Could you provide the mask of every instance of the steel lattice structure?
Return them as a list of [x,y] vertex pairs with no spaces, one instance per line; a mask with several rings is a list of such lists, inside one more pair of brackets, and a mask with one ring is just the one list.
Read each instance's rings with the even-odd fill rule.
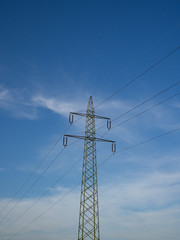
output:
[[63,142],[64,146],[68,145],[67,144],[67,137],[73,137],[85,140],[84,145],[83,165],[82,174],[82,180],[81,191],[80,204],[79,221],[78,236],[78,240],[100,240],[99,219],[98,191],[97,176],[97,171],[96,148],[96,141],[112,142],[112,151],[115,152],[116,146],[114,141],[104,139],[96,138],[95,127],[95,118],[102,119],[107,119],[107,128],[110,129],[111,125],[111,120],[108,118],[95,115],[93,101],[91,96],[90,96],[86,114],[80,113],[71,112],[69,117],[69,121],[72,125],[73,121],[73,115],[77,115],[86,117],[85,136],[64,135]]
[[86,137],[84,145],[83,167],[82,174],[82,180],[81,193],[80,204],[79,223],[78,236],[78,240],[92,239],[93,240],[100,240],[99,223],[99,215],[98,196],[97,173],[96,149],[96,141],[88,138],[95,139],[95,125],[94,108],[93,104],[92,97],[90,97],[87,110],[85,137]]

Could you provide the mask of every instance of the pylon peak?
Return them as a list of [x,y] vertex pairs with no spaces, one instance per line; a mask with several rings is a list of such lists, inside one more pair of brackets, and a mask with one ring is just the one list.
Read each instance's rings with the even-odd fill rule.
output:
[[89,99],[87,110],[87,112],[91,111],[89,112],[94,112],[94,108],[92,96],[90,96]]

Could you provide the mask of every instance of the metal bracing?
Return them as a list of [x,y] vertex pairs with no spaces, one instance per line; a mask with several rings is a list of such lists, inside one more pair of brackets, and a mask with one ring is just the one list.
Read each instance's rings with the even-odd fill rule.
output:
[[65,147],[67,144],[67,137],[73,137],[85,140],[84,145],[83,165],[82,174],[82,180],[81,189],[80,204],[79,221],[78,236],[78,240],[100,240],[99,221],[99,214],[98,195],[97,172],[96,149],[96,141],[108,142],[112,142],[112,151],[115,152],[116,147],[114,141],[104,139],[96,138],[95,135],[95,118],[102,119],[107,119],[107,128],[109,129],[111,126],[111,121],[109,118],[98,116],[94,114],[94,109],[92,97],[90,96],[86,114],[81,113],[77,113],[71,112],[69,118],[70,125],[73,121],[73,115],[78,115],[86,117],[85,136],[64,135],[63,143]]
[[82,180],[81,192],[80,205],[79,224],[78,235],[78,240],[83,240],[87,239],[98,240],[100,239],[99,226],[99,217],[98,196],[97,173],[96,151],[95,130],[95,118],[93,117],[94,111],[92,100],[90,97],[87,111],[88,115],[86,117],[86,124],[85,137],[86,137],[84,145],[84,154],[83,161]]

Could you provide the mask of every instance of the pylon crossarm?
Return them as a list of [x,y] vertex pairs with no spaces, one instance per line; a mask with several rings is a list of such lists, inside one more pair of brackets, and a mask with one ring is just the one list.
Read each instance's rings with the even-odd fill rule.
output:
[[76,115],[86,117],[90,116],[88,117],[93,117],[99,119],[103,119],[110,120],[110,118],[97,115],[96,114],[84,113],[70,112],[69,116],[70,115],[73,116],[71,115]]
[[[115,143],[115,141],[104,139],[98,138],[93,139],[96,141],[105,142]],[[91,140],[91,139],[90,138],[90,140]]]
[[87,113],[80,113],[74,112],[70,112],[69,117],[69,123],[72,124],[74,120],[74,115],[76,115],[84,117],[88,118],[87,117],[99,119],[103,119],[107,120],[107,127],[109,131],[111,128],[111,120],[110,118],[97,115],[94,114],[94,111],[89,111],[91,110],[87,111]]
[[94,137],[84,136],[69,135],[65,134],[67,135],[64,135],[64,137],[69,137],[76,138],[84,140],[97,141],[104,142],[108,142],[115,143],[115,141],[104,139]]
[[[63,140],[63,144],[65,148],[67,145],[67,138],[69,137],[76,138],[84,140],[95,141],[104,142],[108,142],[112,143],[112,152],[115,153],[116,151],[116,142],[111,140],[103,139],[94,137],[84,136],[68,135],[64,135]],[[90,147],[91,149],[91,146]]]

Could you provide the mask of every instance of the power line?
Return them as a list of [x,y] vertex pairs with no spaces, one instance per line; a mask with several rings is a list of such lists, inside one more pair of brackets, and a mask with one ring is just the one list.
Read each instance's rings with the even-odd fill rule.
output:
[[[33,207],[38,201],[42,199],[42,197],[46,195],[50,190],[52,188],[68,174],[76,165],[81,159],[80,157],[66,172],[51,185],[50,189],[44,192],[32,205],[21,214],[9,225],[0,232],[2,232],[9,228],[11,226],[21,217]],[[113,129],[133,119],[154,108],[158,106],[163,103],[168,101],[174,97],[179,95],[180,93],[180,92],[179,92],[175,94],[154,105],[147,109],[142,112],[141,112],[130,118],[117,125],[113,127]],[[104,136],[106,133],[103,135]]]
[[20,191],[22,190],[25,185],[30,179],[37,171],[44,161],[49,155],[58,143],[60,141],[60,137],[47,153],[44,158],[40,161],[33,171],[25,180],[22,184],[14,194],[8,202],[3,208],[0,212],[0,214],[8,207],[11,202],[11,199],[17,196]]
[[[154,108],[159,105],[167,101],[180,94],[180,92],[179,92],[175,94],[174,95],[169,97],[162,101],[143,111],[144,112],[139,113],[132,117],[124,121],[119,124],[118,124],[114,127],[113,128],[113,129],[133,119]],[[156,94],[152,97],[146,100],[142,103],[139,104],[130,110],[123,114],[118,117],[116,117],[113,121],[125,115],[131,111],[137,108],[147,102],[158,96],[166,91],[180,83],[180,81],[179,81],[158,93]],[[29,211],[27,210],[29,209],[25,210],[25,212]],[[24,213],[20,215],[20,216],[24,215]],[[104,136],[107,132],[103,135]],[[12,225],[11,223],[10,227]],[[31,206],[30,209],[32,208]],[[59,181],[58,179],[57,181]],[[69,170],[68,171],[69,173]],[[26,196],[26,193],[25,194]],[[44,194],[43,195],[44,197]],[[24,195],[23,196],[24,198]],[[8,214],[9,216],[9,213]],[[18,218],[19,220],[19,217]]]
[[[130,146],[122,149],[116,152],[117,154],[119,153],[123,153],[121,152],[127,151],[133,148],[137,147],[141,145],[155,140],[162,137],[172,133],[176,132],[180,130],[180,126],[179,128],[174,129],[170,131],[164,133],[148,139],[140,142],[136,144]],[[99,165],[103,165],[107,160],[106,159]],[[114,154],[110,155],[113,156],[113,155]]]
[[0,212],[0,214],[8,207],[11,202],[11,199],[17,196],[18,194],[23,188],[30,179],[37,171],[42,164],[49,155],[53,150],[61,139],[63,135],[70,127],[70,124],[65,130],[63,133],[58,139],[55,143],[46,154],[43,158],[38,164],[30,175],[26,178],[22,184],[14,194],[8,202],[3,208]]
[[[179,46],[167,55],[154,64],[142,73],[121,88],[117,91],[107,98],[102,102],[96,106],[96,108],[98,107],[115,95],[122,90],[128,86],[142,76],[156,66],[167,58],[175,52],[180,48],[180,46]],[[20,192],[25,185],[38,169],[50,153],[55,147],[58,143],[60,141],[61,137],[58,140],[52,147],[42,160],[37,166],[35,169],[26,179],[17,191],[12,197],[13,198]],[[154,107],[168,100],[164,100],[164,101],[158,104],[157,104],[151,108],[142,112],[143,113],[138,114],[131,118],[131,119],[136,117],[145,112],[148,111]],[[2,213],[9,205],[11,201],[11,199],[3,209],[2,209],[0,213]],[[70,126],[64,131],[66,132],[69,128]],[[50,162],[50,166],[54,163],[52,161],[52,164]],[[169,99],[175,96],[175,95],[171,97],[167,99]],[[121,117],[117,117],[117,118],[113,120],[115,120]],[[34,185],[36,184],[36,181],[35,180]],[[30,191],[26,191],[27,194]],[[136,106],[133,110],[138,107]],[[49,168],[46,171],[46,168],[44,172],[46,172]],[[131,120],[129,119],[125,121],[127,121]],[[32,188],[30,187],[29,189],[31,190]],[[39,181],[37,178],[37,182]],[[4,218],[0,220],[2,221]],[[143,102],[141,105],[144,104]],[[78,121],[79,119],[75,120]],[[129,111],[126,113],[127,114]],[[44,176],[44,173],[43,174]]]
[[[146,73],[150,71],[153,68],[169,57],[173,54],[178,50],[179,50],[180,46],[179,46],[173,50],[165,56],[155,63],[148,68],[143,72],[137,76],[137,77],[133,79],[118,90],[104,100],[95,107],[96,108],[98,107],[108,100],[121,91],[127,87],[135,81],[141,77]],[[180,83],[180,81],[178,82],[177,82],[168,88],[155,95],[151,98],[147,100],[130,110],[123,115],[123,116],[136,108],[143,105],[144,104],[149,101],[163,93],[176,85]],[[115,119],[113,119],[113,121],[121,117],[122,117],[122,115],[120,116]],[[69,126],[66,131],[65,129],[66,132],[68,130],[70,126]],[[76,120],[77,122],[81,117]],[[57,145],[57,144],[58,143],[54,144]],[[34,174],[33,172],[32,176]],[[28,179],[29,181],[29,178]]]
[[75,189],[78,187],[81,182],[79,182],[79,183],[74,186],[74,187],[69,190],[71,191],[69,191],[61,197],[61,198],[54,202],[54,204],[53,204],[49,207],[43,212],[38,216],[31,222],[22,229],[13,235],[9,238],[6,240],[9,240],[13,238],[18,235],[26,229],[41,217],[58,203],[62,200]]
[[[151,97],[131,108],[131,109],[116,117],[111,120],[112,122],[118,119],[119,119],[124,116],[136,109],[148,102],[161,95],[172,88],[178,85],[179,83],[180,85],[180,81],[177,81],[177,82],[162,90]],[[105,126],[106,126],[105,124],[100,127],[95,130],[98,130],[104,127]],[[177,94],[173,95],[173,96],[177,96],[175,95]]]
[[[8,212],[6,214],[1,220],[0,223],[13,211],[13,208],[14,210],[16,206],[17,208],[17,206],[21,201],[31,190],[39,181],[42,177],[54,163],[57,159],[62,153],[64,150],[64,148],[62,148],[62,149],[56,156],[49,164],[39,176],[30,186],[21,197],[12,208],[10,208]],[[69,145],[69,146],[75,143],[76,141],[77,143],[77,140],[75,141]]]
[[148,52],[149,52],[149,50],[153,49],[153,47],[160,43],[163,39],[167,39],[165,38],[170,35],[172,33],[177,29],[180,27],[180,23],[178,23],[178,24],[174,26],[171,30],[164,35],[151,46],[145,49],[144,51],[139,57],[135,58],[134,62],[136,60],[137,61],[139,59]]
[[[78,187],[81,182],[77,182],[79,183],[77,184],[73,187],[66,193],[62,196],[49,207],[39,215],[32,221],[21,229],[21,230],[17,232],[5,240],[10,240],[14,238],[14,237],[18,235],[26,229],[36,221],[47,212],[56,205],[69,194],[75,189]],[[138,143],[125,148],[118,151],[117,152],[116,154],[121,153],[125,151],[127,151],[133,148],[137,147],[146,143],[150,142],[167,135],[178,131],[180,130],[180,127],[175,129],[164,133],[151,138],[145,140]],[[102,162],[98,166],[98,168],[102,167],[103,164],[111,158],[115,154],[112,154],[108,157]]]
[[45,191],[35,202],[22,213],[11,223],[1,231],[0,232],[1,233],[5,231],[10,227],[18,220],[23,216],[30,210],[32,209],[34,205],[35,205],[49,192],[50,192],[51,189],[56,186],[56,184],[60,182],[73,168],[78,164],[76,163],[79,163],[82,158],[81,156],[75,163],[73,163],[71,167],[65,171],[65,173],[56,180],[48,189],[48,190]]
[[[127,87],[139,78],[143,76],[144,74],[148,72],[153,68],[159,64],[174,53],[178,50],[179,50],[180,46],[179,46],[168,54],[152,65],[142,73],[135,78],[133,79],[118,90],[107,98],[102,102],[96,106],[96,108],[98,107],[111,98],[115,95],[122,90]],[[34,174],[42,163],[44,161],[42,160],[38,165],[34,171],[25,181],[14,195],[13,197],[15,197],[20,191],[28,181]],[[131,110],[129,110],[126,114],[131,111],[149,101],[153,98],[160,95],[161,94],[166,91],[170,88],[180,83],[178,82],[171,86],[166,90],[166,89],[152,97],[151,99],[147,100],[143,103],[142,103],[135,107]],[[22,199],[33,187],[39,180],[41,178],[39,175],[39,177],[30,187],[21,198]],[[48,156],[51,151],[52,151],[59,141],[59,139],[47,154],[48,155],[44,157],[46,158]],[[13,206],[13,208],[9,210],[8,214],[7,214],[2,218],[0,222],[15,208]],[[54,162],[55,161],[52,161],[49,166],[42,174],[43,176],[44,174]],[[10,202],[6,205],[6,206],[2,211],[8,206]],[[113,120],[115,120],[121,117],[122,116],[120,116]],[[66,132],[70,126],[65,130]],[[79,120],[78,118],[76,121]]]
[[30,191],[41,178],[47,171],[59,156],[64,150],[64,147],[53,160],[54,161],[51,161],[47,168],[44,169],[44,170],[38,177],[30,186],[21,197],[12,208],[10,208],[8,212],[6,214],[1,220],[0,223],[10,214],[13,210],[21,201],[26,195],[26,194],[30,192]]
[[[146,73],[150,71],[153,68],[159,64],[167,58],[173,54],[178,50],[179,50],[180,46],[179,46],[173,50],[168,54],[152,65],[142,73],[137,76],[137,77],[133,79],[118,90],[104,100],[95,107],[96,108],[98,107],[111,98],[119,92],[121,91],[135,81]],[[62,136],[61,136],[49,151],[42,160],[37,166],[35,169],[27,178],[17,191],[12,197],[12,198],[16,196],[20,191],[33,175],[37,170],[44,160],[54,148],[60,140]],[[172,32],[177,28],[180,26],[180,24],[178,24],[166,35],[168,35]],[[5,210],[7,206],[5,206],[0,212],[0,214]],[[68,130],[70,126],[68,126],[66,130],[65,130],[63,134]],[[74,121],[78,121],[81,117],[76,120]],[[157,41],[157,42],[161,41],[161,39]],[[164,38],[163,36],[162,40]],[[178,83],[179,85],[179,82]],[[8,204],[9,206],[9,203]]]
[[[134,119],[143,114],[162,104],[166,102],[179,95],[180,93],[180,92],[177,93],[171,96],[156,104],[152,106],[137,114],[125,120],[118,124],[111,128],[113,129],[126,123],[133,119]],[[104,137],[108,132],[108,131],[101,136]]]
[[171,96],[156,104],[147,109],[146,109],[143,111],[135,115],[130,118],[127,119],[120,123],[116,125],[111,129],[113,129],[124,124],[133,119],[143,114],[148,111],[149,111],[158,106],[164,103],[177,96],[180,94],[180,92],[177,93]]
[[148,102],[157,97],[161,95],[172,88],[178,85],[179,83],[180,85],[180,81],[177,82],[167,88],[164,89],[151,97],[139,104],[134,107],[125,113],[113,119],[113,121],[114,121],[126,115],[130,112],[138,108]]
[[159,60],[146,69],[146,70],[130,81],[123,86],[119,89],[116,91],[111,95],[104,100],[102,102],[95,106],[96,109],[98,107],[107,101],[121,91],[127,87],[140,78],[152,69],[158,65],[166,59],[172,55],[177,51],[180,49],[180,46],[179,46],[173,50]]
[[[94,107],[95,109],[99,107],[99,106],[103,104],[118,93],[126,88],[134,82],[140,78],[148,72],[158,65],[166,59],[172,55],[177,51],[180,49],[180,46],[177,47],[170,52],[159,60],[153,64],[140,74],[136,77],[123,86],[119,89],[113,93],[113,94],[106,98],[101,102]],[[161,92],[156,95],[152,97],[152,99],[160,95],[171,88],[180,83],[180,81],[179,81],[174,84],[170,86],[166,89],[162,90],[162,92]],[[151,100],[150,98],[148,101],[147,99],[144,103],[140,104],[142,105]],[[81,118],[80,116],[78,119],[73,122],[75,122],[79,121]],[[180,24],[178,24],[175,28],[179,27]],[[136,108],[138,107],[135,107],[135,108],[131,110],[130,111],[134,110]],[[97,131],[99,129],[98,127]],[[118,117],[119,118],[122,116]],[[116,119],[112,120],[113,121]],[[101,128],[104,126],[100,127]],[[125,114],[127,114],[126,112]]]

